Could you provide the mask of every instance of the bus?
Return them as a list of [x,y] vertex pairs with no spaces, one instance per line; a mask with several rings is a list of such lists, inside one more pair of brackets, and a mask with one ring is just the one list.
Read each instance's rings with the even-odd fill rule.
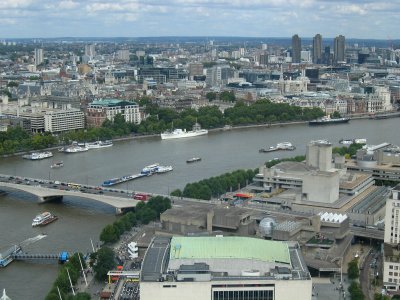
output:
[[133,199],[137,200],[146,201],[150,198],[150,195],[143,193],[136,193],[133,197]]
[[72,183],[68,183],[68,187],[72,188],[73,189],[80,189],[81,187],[81,185],[80,184]]

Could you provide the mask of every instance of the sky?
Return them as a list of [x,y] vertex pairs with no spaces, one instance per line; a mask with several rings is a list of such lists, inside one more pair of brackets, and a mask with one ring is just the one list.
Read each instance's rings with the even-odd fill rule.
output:
[[0,0],[0,38],[93,37],[139,37],[162,36],[211,36],[290,37],[296,33],[304,37],[311,37],[318,33],[330,38],[343,34],[347,38],[396,39],[400,38],[399,30],[400,20],[400,0],[385,1],[375,0]]

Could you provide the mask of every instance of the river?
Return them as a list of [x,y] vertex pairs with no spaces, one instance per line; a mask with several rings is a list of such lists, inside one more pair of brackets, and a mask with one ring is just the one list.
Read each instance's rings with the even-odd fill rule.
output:
[[[326,139],[337,145],[340,138],[367,138],[370,145],[385,142],[400,144],[398,129],[399,118],[383,120],[353,120],[348,124],[310,127],[306,124],[285,126],[248,128],[228,131],[210,132],[207,136],[176,140],[162,140],[156,137],[116,142],[113,147],[93,150],[84,153],[66,154],[53,151],[54,158],[40,161],[28,161],[18,157],[0,158],[0,173],[5,174],[95,185],[100,185],[104,180],[125,175],[139,173],[144,166],[157,162],[163,165],[173,165],[174,172],[143,178],[115,187],[125,189],[166,194],[177,188],[182,188],[188,183],[238,169],[256,168],[271,159],[305,154],[307,141],[318,139]],[[57,253],[63,250],[74,252],[78,250],[86,253],[91,248],[90,239],[97,243],[101,228],[115,219],[113,208],[82,198],[65,197],[63,203],[38,205],[34,196],[20,192],[12,192],[5,196],[0,196],[0,251],[45,232],[45,237],[25,247],[26,251],[33,253]],[[14,262],[5,269],[0,269],[0,289],[6,288],[8,295],[13,299],[42,299],[50,288],[59,267],[55,264],[42,264],[22,262]],[[41,229],[31,227],[31,222],[36,213],[48,210],[59,216],[59,220]],[[259,153],[259,149],[271,146],[288,140],[297,147],[295,151],[285,152]],[[64,168],[51,170],[50,166],[54,161],[64,161]],[[203,161],[187,165],[186,160],[192,157],[201,157]]]

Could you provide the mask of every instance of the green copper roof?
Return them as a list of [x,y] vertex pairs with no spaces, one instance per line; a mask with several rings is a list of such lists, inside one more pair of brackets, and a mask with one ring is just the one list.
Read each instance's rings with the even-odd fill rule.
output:
[[278,262],[290,264],[290,257],[288,245],[283,242],[265,240],[253,238],[241,237],[173,237],[171,241],[170,259],[231,259],[253,259],[268,262]]

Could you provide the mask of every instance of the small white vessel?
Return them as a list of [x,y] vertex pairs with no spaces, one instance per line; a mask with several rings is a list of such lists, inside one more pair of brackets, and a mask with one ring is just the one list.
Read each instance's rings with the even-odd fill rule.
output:
[[48,224],[56,220],[57,220],[57,216],[52,215],[50,212],[45,212],[38,215],[34,218],[32,223],[32,227],[41,226],[47,225]]
[[89,149],[97,149],[109,147],[113,146],[113,142],[110,140],[106,140],[108,141],[98,141],[90,143],[85,143],[85,147],[87,147]]
[[51,168],[60,168],[64,166],[63,161],[59,161],[61,162],[56,162],[51,165]]
[[84,145],[80,145],[76,142],[73,142],[71,146],[64,147],[59,150],[60,152],[69,153],[75,153],[84,152],[89,150],[89,148]]
[[200,124],[196,122],[193,126],[192,130],[188,131],[180,129],[176,129],[172,131],[168,131],[161,134],[161,138],[162,140],[173,139],[177,139],[190,137],[194,137],[208,134],[208,130],[204,129],[201,129],[201,128]]
[[53,155],[53,153],[49,151],[44,151],[46,152],[34,152],[30,154],[25,155],[21,156],[25,159],[34,160],[39,160],[52,157]]
[[141,172],[142,174],[151,175],[155,173],[156,173],[159,168],[159,163],[155,163],[155,164],[150,165],[143,168]]
[[0,299],[1,300],[11,300],[11,298],[6,295],[6,293],[5,289],[3,289],[3,293],[1,298]]
[[159,166],[157,170],[156,169],[156,173],[166,173],[172,171],[173,171],[173,167],[171,166]]

